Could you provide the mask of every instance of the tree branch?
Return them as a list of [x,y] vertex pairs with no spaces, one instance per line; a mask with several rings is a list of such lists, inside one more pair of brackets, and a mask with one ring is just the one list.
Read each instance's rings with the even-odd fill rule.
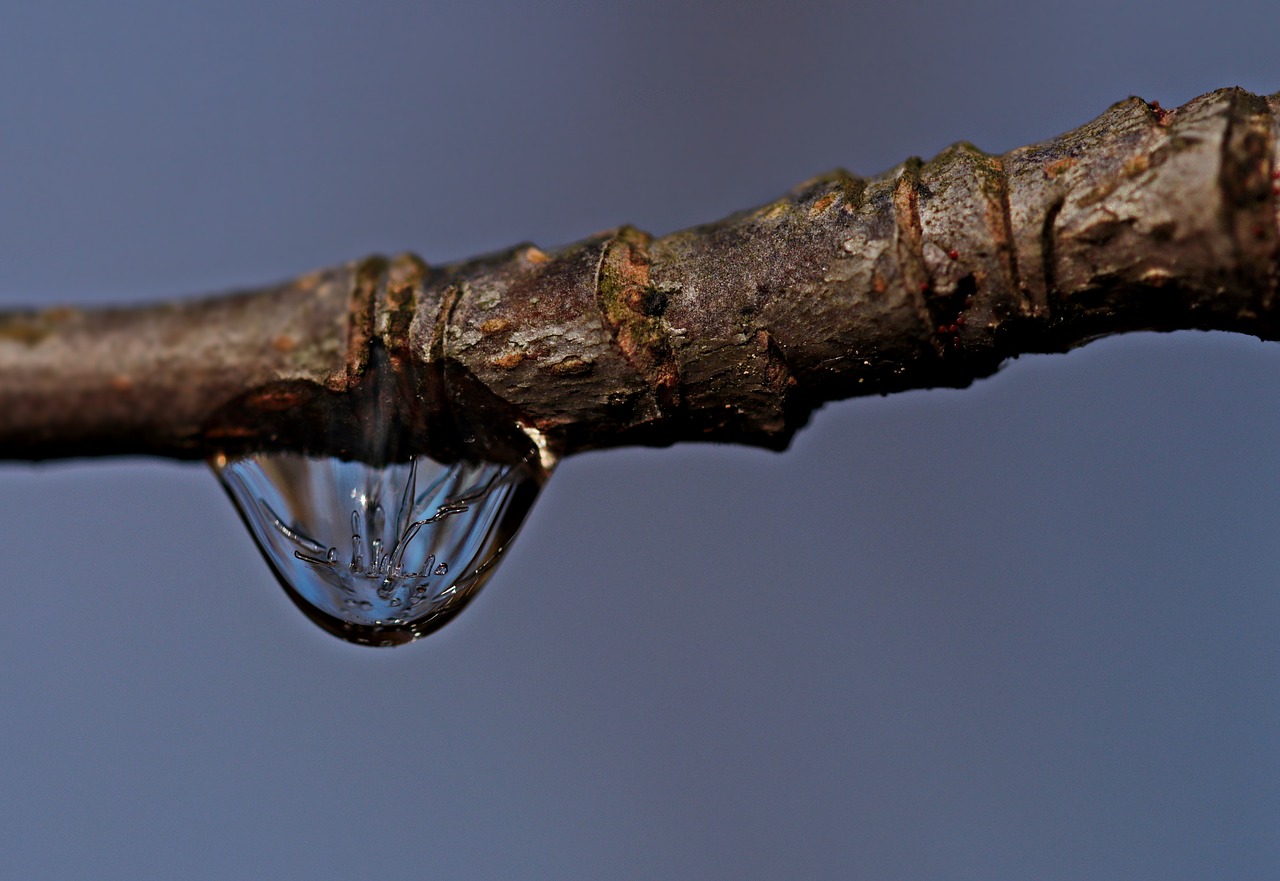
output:
[[[1168,111],[1133,97],[1062,137],[995,157],[961,142],[926,163],[916,158],[869,180],[840,171],[809,181],[775,203],[658,239],[627,226],[547,254],[532,246],[433,269],[414,257],[373,258],[260,291],[167,305],[101,310],[0,313],[0,458],[20,459],[141,453],[190,458],[266,447],[360,456],[524,455],[530,432],[563,453],[608,446],[714,440],[783,448],[817,405],[844,397],[927,387],[963,387],[1021,353],[1064,351],[1102,336],[1136,330],[1218,329],[1276,339],[1280,238],[1276,173],[1280,99],[1227,88]],[[369,422],[380,424],[382,452],[371,452]]]

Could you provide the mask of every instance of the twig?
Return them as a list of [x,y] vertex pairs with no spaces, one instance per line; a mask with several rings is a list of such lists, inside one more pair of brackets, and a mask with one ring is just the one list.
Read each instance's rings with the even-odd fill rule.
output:
[[[366,456],[430,452],[438,457],[521,454],[530,433],[564,454],[596,447],[703,439],[781,448],[823,401],[923,387],[963,387],[1021,353],[1064,351],[1102,336],[1136,330],[1218,329],[1277,339],[1279,94],[1266,98],[1226,88],[1169,111],[1132,97],[1071,134],[995,157],[961,142],[927,163],[914,159],[869,180],[840,171],[814,179],[770,205],[658,239],[627,226],[547,254],[532,245],[432,269],[414,257],[373,258],[264,290],[177,304],[96,311],[68,309],[0,314],[0,454],[10,460],[139,453],[188,458],[266,447]],[[385,448],[369,452],[369,421],[378,421]]]

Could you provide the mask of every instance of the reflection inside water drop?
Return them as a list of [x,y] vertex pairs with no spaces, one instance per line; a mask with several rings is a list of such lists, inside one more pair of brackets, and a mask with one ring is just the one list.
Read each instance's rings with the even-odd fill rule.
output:
[[483,585],[500,554],[512,539],[537,495],[547,472],[531,461],[509,464],[470,461],[442,464],[424,456],[379,467],[335,458],[315,458],[292,453],[257,453],[236,458],[218,457],[212,464],[270,565],[294,602],[318,625],[347,640],[366,645],[398,645],[428,634],[450,620]]

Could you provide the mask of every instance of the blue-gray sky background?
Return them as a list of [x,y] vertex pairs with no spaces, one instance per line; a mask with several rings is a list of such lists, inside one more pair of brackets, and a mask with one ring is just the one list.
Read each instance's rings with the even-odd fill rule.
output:
[[[920,879],[1268,879],[1280,876],[1280,346],[1220,334],[1121,337],[1066,356],[1026,358],[975,387],[829,405],[785,454],[698,446],[588,454],[562,464],[498,575],[465,615],[426,642],[391,652],[347,646],[308,624],[286,601],[211,475],[199,466],[133,460],[0,468],[0,874],[15,878]],[[999,151],[1069,130],[1130,93],[1174,105],[1221,85],[1280,91],[1280,6],[1272,2],[900,2],[834,4],[268,4],[8,3],[0,20],[0,305],[152,299],[268,282],[369,253],[411,249],[438,263],[528,240],[550,247],[626,221],[659,234],[766,201],[808,176],[840,165],[867,174],[962,139]]]

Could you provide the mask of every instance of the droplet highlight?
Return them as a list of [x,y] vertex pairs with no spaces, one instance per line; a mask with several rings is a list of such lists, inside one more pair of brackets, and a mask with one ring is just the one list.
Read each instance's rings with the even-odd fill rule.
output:
[[529,511],[549,471],[541,463],[528,460],[511,464],[468,460],[444,464],[424,456],[378,466],[335,458],[317,458],[294,453],[260,452],[235,458],[219,457],[211,463],[275,574],[292,600],[320,627],[350,642],[379,646],[399,645],[427,635],[452,619],[483,586]]

